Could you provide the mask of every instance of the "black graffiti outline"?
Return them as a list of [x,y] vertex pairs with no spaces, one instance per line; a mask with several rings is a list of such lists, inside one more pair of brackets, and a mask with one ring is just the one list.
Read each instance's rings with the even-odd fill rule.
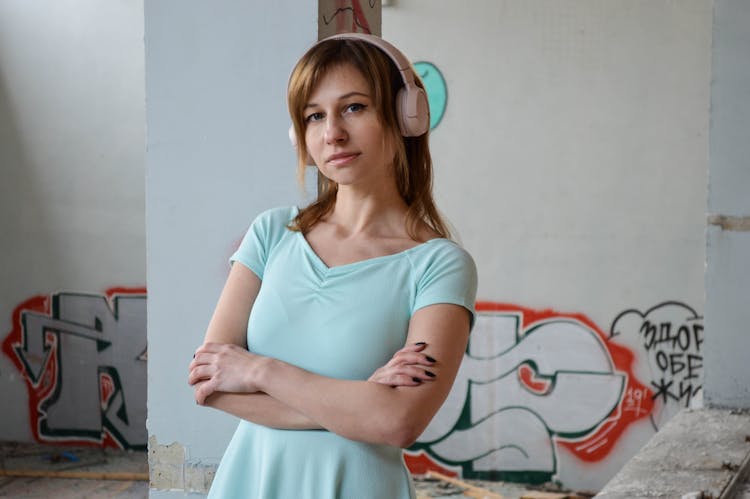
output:
[[[105,301],[108,310],[115,321],[120,321],[120,311],[119,307],[121,299],[146,299],[146,294],[137,293],[115,294],[109,299],[103,294],[61,292],[52,295],[50,311],[48,315],[24,310],[22,317],[22,343],[14,348],[24,367],[23,374],[29,377],[36,385],[45,371],[49,361],[50,352],[54,352],[56,364],[52,390],[44,399],[40,400],[37,409],[39,417],[37,423],[39,436],[53,440],[71,438],[95,442],[102,442],[105,429],[121,447],[126,449],[143,450],[147,449],[147,443],[131,443],[117,428],[110,412],[116,399],[120,404],[114,415],[127,426],[130,422],[122,382],[119,373],[115,367],[107,365],[97,365],[97,377],[104,373],[111,377],[113,384],[113,389],[105,407],[100,407],[101,421],[99,429],[65,428],[53,428],[49,427],[48,412],[59,400],[63,389],[63,372],[66,367],[63,358],[62,334],[75,336],[96,342],[97,353],[112,347],[112,342],[93,334],[105,332],[100,317],[94,317],[94,327],[73,321],[60,318],[60,297],[65,296],[76,296]],[[37,374],[33,369],[25,358],[29,356],[28,339],[33,334],[26,325],[29,315],[44,319],[54,327],[42,326],[39,331],[45,355]],[[55,335],[54,347],[46,340],[49,332]],[[143,360],[145,351],[135,358]]]
[[[622,334],[617,327],[621,318],[629,314],[634,314],[642,319],[642,323],[638,330],[639,335],[645,337],[644,328],[654,335],[641,345],[647,353],[658,348],[663,344],[671,344],[672,349],[681,348],[681,352],[666,352],[662,350],[657,351],[654,358],[660,373],[652,372],[653,378],[650,383],[655,390],[651,397],[653,401],[660,400],[666,405],[671,399],[688,408],[694,397],[702,390],[702,385],[695,385],[690,381],[701,377],[694,372],[703,368],[702,355],[690,352],[690,347],[694,344],[695,351],[699,352],[704,341],[700,334],[704,332],[703,317],[687,304],[674,300],[670,300],[659,303],[643,312],[633,308],[624,311],[617,315],[610,325],[610,339]],[[668,324],[665,332],[665,323],[654,324],[646,320],[651,313],[661,308],[671,306],[678,307],[690,315],[683,320],[688,323],[696,322],[690,329],[681,324],[677,329],[676,335],[672,336],[671,324]],[[679,380],[679,384],[673,387],[676,380],[667,380],[664,376],[676,376],[682,373],[687,368],[687,372],[683,378]],[[679,337],[684,328],[687,335],[688,344],[685,348]],[[650,419],[655,432],[659,429],[652,413]],[[700,361],[696,366],[695,360]]]

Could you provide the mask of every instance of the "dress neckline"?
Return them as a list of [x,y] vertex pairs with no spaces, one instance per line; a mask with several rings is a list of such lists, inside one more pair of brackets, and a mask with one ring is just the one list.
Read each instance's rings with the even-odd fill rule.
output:
[[[415,245],[409,248],[393,253],[367,258],[344,264],[328,266],[312,247],[301,231],[297,231],[295,236],[299,238],[306,253],[307,252],[318,267],[327,272],[338,272],[388,261],[394,259],[405,256],[435,242],[442,241],[451,241],[441,237],[433,238]],[[294,217],[300,211],[296,205],[294,211]]]

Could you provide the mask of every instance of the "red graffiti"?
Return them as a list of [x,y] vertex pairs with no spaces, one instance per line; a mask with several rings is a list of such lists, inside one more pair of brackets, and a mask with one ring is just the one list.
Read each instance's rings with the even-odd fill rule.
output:
[[437,472],[450,477],[458,477],[460,473],[446,468],[433,459],[424,451],[421,450],[416,452],[410,451],[404,451],[404,460],[410,472],[416,475],[423,475],[430,471]]
[[[551,309],[536,310],[511,304],[487,302],[477,302],[476,307],[477,312],[489,311],[521,314],[522,320],[521,328],[525,330],[537,323],[555,318],[574,319],[587,326],[601,338],[610,355],[616,371],[626,375],[626,382],[623,398],[607,419],[593,432],[579,439],[569,439],[558,436],[554,437],[561,446],[568,449],[581,460],[589,462],[599,461],[607,457],[625,430],[634,422],[648,416],[653,410],[653,392],[639,381],[634,374],[635,355],[628,349],[610,341],[608,337],[593,321],[583,314],[573,313],[564,313]],[[527,366],[520,366],[518,375],[525,386],[538,393],[544,393],[548,387],[544,386],[545,380],[535,380],[531,369]]]
[[[348,32],[355,33],[359,32],[367,34],[371,34],[372,32],[364,10],[359,0],[337,0],[336,5],[336,9],[330,17],[323,15],[323,20],[324,24],[329,25],[335,18],[336,22],[335,33],[346,33]],[[351,25],[347,28],[345,13],[351,13]],[[369,9],[373,9],[373,3],[370,1]]]
[[527,388],[538,395],[543,395],[547,393],[552,385],[550,381],[537,378],[535,372],[529,365],[524,364],[518,367],[518,377],[521,383]]
[[100,373],[99,377],[100,399],[100,403],[103,410],[109,405],[110,398],[111,398],[115,391],[115,383],[111,375],[104,373]]
[[[37,295],[22,302],[12,312],[12,327],[2,344],[2,350],[23,376],[28,392],[28,401],[30,425],[34,439],[38,442],[51,444],[122,448],[121,444],[105,429],[97,442],[88,439],[57,437],[53,439],[45,438],[40,431],[40,426],[44,413],[43,405],[56,390],[59,381],[58,348],[58,336],[48,331],[43,336],[43,355],[29,350],[24,337],[23,312],[34,312],[46,315],[51,315],[51,296]],[[116,296],[129,294],[146,295],[146,288],[113,287],[105,291],[106,298],[110,301]],[[108,401],[113,392],[114,383],[109,375],[103,374],[100,378],[100,392],[102,404]]]

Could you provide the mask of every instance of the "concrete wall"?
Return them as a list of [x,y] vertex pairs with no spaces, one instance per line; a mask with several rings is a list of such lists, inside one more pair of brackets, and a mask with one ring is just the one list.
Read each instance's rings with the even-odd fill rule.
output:
[[746,29],[750,22],[750,5],[741,1],[716,0],[714,10],[712,87],[711,92],[710,176],[708,190],[707,264],[706,273],[706,327],[711,333],[706,340],[706,363],[705,396],[707,404],[712,406],[750,408],[750,366],[745,359],[750,347],[750,222],[750,112],[750,32]]
[[679,408],[699,402],[702,394],[703,289],[704,243],[712,9],[711,1],[483,1],[401,0],[383,9],[383,35],[424,65],[423,74],[443,93],[444,112],[432,135],[438,201],[479,266],[480,317],[459,377],[445,406],[407,459],[414,470],[437,465],[465,476],[530,481],[558,480],[575,489],[599,489]]
[[0,332],[4,354],[0,356],[0,390],[4,404],[0,422],[0,440],[59,442],[145,448],[145,289],[145,228],[143,146],[145,141],[144,118],[142,1],[104,2],[77,0],[31,2],[5,0],[0,3],[0,255]]
[[187,380],[187,367],[202,338],[229,268],[228,259],[255,215],[270,207],[299,203],[301,198],[295,179],[295,156],[286,134],[290,124],[285,99],[287,78],[296,59],[317,37],[317,7],[314,2],[283,1],[270,3],[220,1],[214,2],[173,0],[145,3],[147,125],[147,225],[149,280],[148,338],[149,342],[148,427],[153,498],[171,495],[170,490],[204,491],[236,425],[236,419],[220,412],[196,406]]

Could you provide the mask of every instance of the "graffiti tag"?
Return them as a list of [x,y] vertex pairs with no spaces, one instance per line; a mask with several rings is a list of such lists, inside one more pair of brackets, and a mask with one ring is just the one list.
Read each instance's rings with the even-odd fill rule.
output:
[[146,419],[146,302],[145,289],[117,289],[109,290],[105,295],[65,293],[33,297],[15,308],[13,315],[13,328],[3,343],[3,351],[10,357],[25,379],[29,393],[29,403],[32,431],[37,441],[60,442],[145,449],[147,444]]
[[611,326],[611,336],[622,336],[632,344],[638,342],[647,359],[648,372],[641,373],[642,378],[650,380],[654,401],[657,405],[651,417],[656,428],[660,427],[680,409],[684,407],[690,407],[700,393],[702,387],[703,369],[703,359],[701,351],[703,340],[703,319],[691,308],[684,304],[672,301],[659,304],[644,312],[632,309],[624,311],[616,317]]
[[445,469],[453,469],[464,477],[533,482],[548,481],[557,471],[556,443],[568,445],[572,452],[585,460],[599,459],[611,449],[623,429],[631,422],[648,414],[650,406],[646,404],[624,417],[622,402],[629,399],[636,404],[635,394],[648,390],[630,376],[632,353],[608,342],[605,334],[584,315],[532,310],[512,305],[479,302],[477,306],[478,315],[468,348],[455,382],[446,402],[412,449],[407,452],[407,463],[414,472],[432,463]]

